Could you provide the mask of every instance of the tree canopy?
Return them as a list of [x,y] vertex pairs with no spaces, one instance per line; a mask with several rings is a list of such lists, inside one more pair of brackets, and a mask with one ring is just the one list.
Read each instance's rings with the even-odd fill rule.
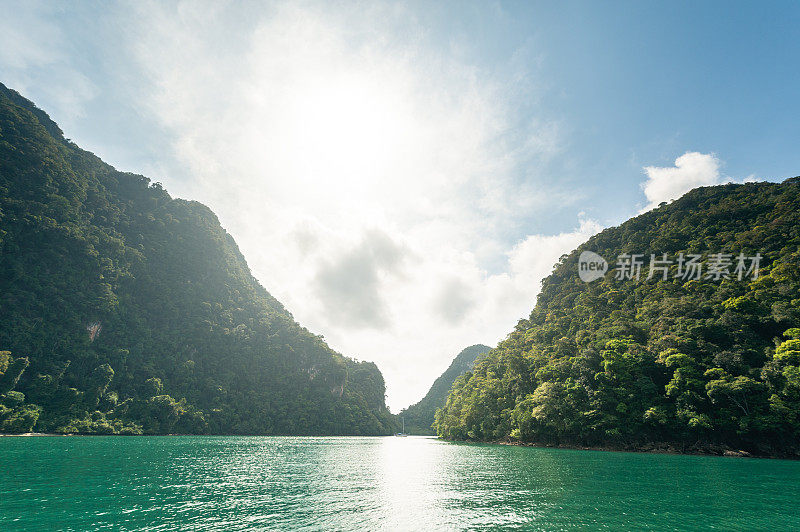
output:
[[210,209],[200,203],[173,198],[158,184],[143,176],[118,171],[63,137],[61,130],[45,113],[14,91],[0,84],[0,350],[0,432],[42,431],[80,433],[373,434],[392,433],[396,422],[385,406],[385,383],[376,364],[356,361],[333,351],[321,338],[297,324],[289,312],[255,280],[237,246]]
[[[436,413],[435,427],[441,437],[457,440],[504,440],[556,445],[603,446],[637,449],[663,445],[682,450],[742,449],[761,454],[797,455],[800,450],[800,338],[800,177],[778,183],[729,184],[695,189],[679,199],[600,233],[560,260],[544,283],[530,317],[522,319],[503,342],[454,383],[445,406]],[[644,258],[639,278],[610,269],[600,279],[583,283],[578,274],[580,254],[589,250],[608,260],[636,256]],[[699,255],[710,261],[720,254],[731,259],[730,274],[687,276],[677,261],[651,269],[649,258],[666,254],[673,257]],[[760,256],[759,274],[734,275],[737,255]]]

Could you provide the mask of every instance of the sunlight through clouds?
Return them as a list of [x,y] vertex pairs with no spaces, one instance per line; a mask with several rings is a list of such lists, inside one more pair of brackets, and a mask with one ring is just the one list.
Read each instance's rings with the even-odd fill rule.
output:
[[[172,7],[149,5],[138,9],[134,47],[150,86],[149,107],[171,134],[175,156],[192,177],[169,189],[177,195],[208,203],[237,240],[256,277],[310,330],[324,334],[331,346],[349,356],[375,361],[387,378],[389,403],[394,411],[420,398],[434,379],[463,347],[476,343],[497,343],[533,306],[540,283],[558,257],[601,228],[593,221],[575,221],[575,231],[558,235],[511,236],[525,217],[553,201],[568,201],[569,195],[535,176],[535,163],[559,151],[559,124],[535,120],[519,129],[514,110],[519,101],[536,96],[427,47],[424,32],[399,5],[326,8],[323,4],[295,4],[255,10],[243,5],[182,3]],[[499,272],[488,264],[498,256],[506,258]],[[510,136],[511,124],[521,132]]]

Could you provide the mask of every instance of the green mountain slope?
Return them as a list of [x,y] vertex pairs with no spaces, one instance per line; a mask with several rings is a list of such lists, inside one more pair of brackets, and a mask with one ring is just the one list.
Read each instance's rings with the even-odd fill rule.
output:
[[[732,448],[768,455],[797,455],[800,447],[800,250],[800,177],[780,183],[733,184],[695,189],[678,200],[606,230],[561,259],[545,283],[530,318],[521,320],[507,339],[456,382],[444,408],[437,413],[436,426],[439,435],[449,439],[504,440],[553,444],[643,449],[659,446],[712,452]],[[748,256],[762,255],[760,274],[716,280],[706,277],[713,253],[733,254],[732,274],[740,252]],[[703,254],[706,268],[700,280],[676,277],[679,266],[673,263],[665,281],[661,269],[648,279],[650,254],[665,254],[675,262],[680,253]],[[578,277],[578,259],[582,251],[594,251],[609,261],[609,271],[600,279],[585,284]],[[617,279],[618,257],[624,253],[645,255],[640,279]]]
[[445,372],[436,379],[423,399],[401,411],[399,415],[404,418],[406,432],[410,434],[427,435],[435,434],[432,426],[436,410],[444,406],[449,391],[456,378],[471,369],[477,357],[491,349],[490,347],[481,344],[477,344],[466,348],[457,355]]
[[285,434],[384,434],[393,432],[395,420],[386,408],[384,379],[374,364],[354,361],[331,350],[320,337],[305,330],[253,277],[233,238],[222,228],[213,212],[200,203],[171,198],[162,187],[143,176],[120,172],[63,138],[61,131],[42,111],[13,91],[0,84],[0,350],[0,431],[18,431]]

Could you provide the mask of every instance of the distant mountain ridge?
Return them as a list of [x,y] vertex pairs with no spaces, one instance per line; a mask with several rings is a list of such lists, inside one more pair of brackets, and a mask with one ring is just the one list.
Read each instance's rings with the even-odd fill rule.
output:
[[448,394],[452,385],[456,378],[470,370],[478,357],[492,349],[487,345],[477,344],[466,348],[459,353],[442,375],[437,378],[423,399],[401,411],[399,415],[404,418],[406,432],[412,434],[422,434],[431,435],[435,434],[432,426],[436,410],[444,406]]
[[0,377],[0,432],[126,433],[305,434],[381,435],[393,433],[396,421],[385,406],[385,381],[375,364],[353,360],[333,351],[321,338],[297,324],[289,312],[257,282],[233,239],[209,208],[197,202],[172,198],[162,187],[143,176],[121,172],[64,138],[58,126],[30,101],[0,83]]

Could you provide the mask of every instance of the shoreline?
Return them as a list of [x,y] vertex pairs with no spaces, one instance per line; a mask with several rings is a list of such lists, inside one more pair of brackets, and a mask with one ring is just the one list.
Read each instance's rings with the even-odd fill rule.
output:
[[[59,437],[70,436],[93,437],[113,436],[114,437],[157,437],[180,436],[213,437],[281,437],[312,438],[344,438],[348,437],[361,438],[376,438],[393,436],[395,434],[371,435],[361,435],[305,434],[301,435],[295,434],[205,434],[179,433],[172,433],[158,434],[154,433],[134,434],[112,434],[90,433],[44,433],[30,432],[28,433],[0,433],[0,437]],[[436,437],[434,436],[425,436],[428,437]]]
[[39,433],[31,432],[29,433],[0,433],[0,437],[34,437],[55,436],[66,436],[71,434],[44,433]]
[[554,449],[594,451],[681,455],[692,456],[715,456],[720,457],[774,459],[785,460],[800,460],[800,455],[768,454],[755,453],[739,449],[734,449],[720,445],[709,444],[702,446],[692,446],[683,450],[671,444],[661,442],[636,446],[609,445],[593,446],[566,444],[545,444],[533,442],[525,442],[501,440],[483,442],[473,441],[463,441],[463,443],[479,443],[483,444]]
[[[466,440],[446,440],[433,435],[413,435],[419,437],[434,438],[444,442],[486,445],[497,445],[517,447],[528,447],[544,449],[554,449],[611,452],[682,455],[691,456],[710,456],[740,458],[750,458],[792,460],[800,460],[800,455],[768,454],[754,453],[739,449],[733,449],[722,445],[708,444],[702,446],[694,445],[683,450],[672,444],[660,442],[649,444],[629,446],[619,445],[599,445],[592,446],[568,444],[546,444],[534,442],[527,442],[503,440],[488,441]],[[104,436],[129,437],[154,436],[158,437],[175,436],[251,437],[279,437],[320,438],[335,437],[339,438],[354,437],[389,437],[393,435],[375,435],[371,436],[357,435],[290,435],[238,434],[106,434],[80,433],[45,433],[32,432],[28,433],[0,433],[0,437],[91,437]]]

